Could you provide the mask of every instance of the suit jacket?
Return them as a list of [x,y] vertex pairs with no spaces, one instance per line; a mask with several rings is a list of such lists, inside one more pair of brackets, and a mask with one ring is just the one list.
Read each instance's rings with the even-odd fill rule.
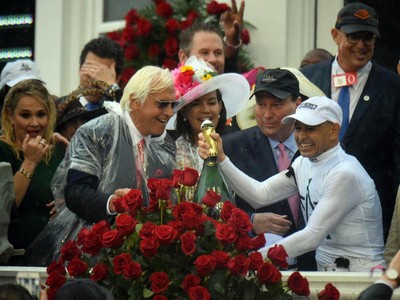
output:
[[[263,181],[279,172],[274,156],[273,150],[270,145],[268,138],[261,132],[257,125],[255,126],[244,130],[235,132],[222,136],[224,151],[236,167],[249,176],[259,181]],[[237,207],[238,207],[245,211],[250,215],[257,212],[270,212],[282,215],[287,215],[289,219],[293,224],[287,235],[293,233],[296,229],[293,217],[287,200],[284,200],[271,205],[266,206],[259,209],[255,209],[240,197],[236,195],[235,199]]]
[[[400,76],[372,61],[372,67],[367,81],[356,107],[342,142],[343,147],[347,153],[356,157],[374,181],[381,201],[383,218],[384,236],[386,241],[389,230],[399,182],[400,168]],[[300,71],[312,82],[316,85],[330,98],[331,94],[331,62],[325,62],[306,67]]]
[[358,300],[390,300],[392,296],[393,292],[391,288],[388,286],[382,283],[375,283],[362,292],[357,299]]

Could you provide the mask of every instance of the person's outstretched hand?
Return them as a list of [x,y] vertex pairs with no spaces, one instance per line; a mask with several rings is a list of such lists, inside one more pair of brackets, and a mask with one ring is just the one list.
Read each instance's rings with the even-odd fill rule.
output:
[[[220,25],[223,29],[225,36],[226,45],[227,45],[225,54],[226,58],[229,58],[236,54],[238,49],[241,45],[241,35],[243,28],[243,19],[245,4],[244,0],[241,0],[241,4],[239,10],[237,9],[236,0],[231,0],[231,10],[225,12],[221,15],[220,20]],[[238,46],[234,47],[231,46]]]
[[[198,147],[198,152],[199,154],[202,159],[206,159],[210,154],[210,147],[207,143],[202,132],[200,132],[198,136],[199,136]],[[226,156],[223,149],[222,140],[219,134],[217,133],[213,133],[210,135],[217,143],[218,159],[221,163],[224,159],[225,161]]]

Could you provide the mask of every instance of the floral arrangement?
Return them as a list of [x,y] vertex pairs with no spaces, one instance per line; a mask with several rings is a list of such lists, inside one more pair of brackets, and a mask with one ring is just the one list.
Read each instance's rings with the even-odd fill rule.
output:
[[203,59],[198,59],[193,56],[187,60],[185,65],[178,67],[171,71],[171,73],[174,79],[175,90],[176,98],[178,99],[192,89],[197,86],[201,83],[212,78],[217,75],[216,72],[206,64]]
[[[125,27],[119,30],[107,33],[107,36],[116,41],[124,48],[125,58],[125,68],[122,76],[121,83],[124,86],[134,73],[140,68],[146,65],[158,65],[172,70],[177,66],[178,62],[177,54],[179,50],[179,43],[178,39],[180,31],[189,28],[194,21],[199,20],[206,22],[214,22],[218,25],[221,14],[231,8],[226,4],[215,1],[203,0],[174,0],[171,4],[165,0],[153,0],[154,5],[150,5],[140,10],[133,9],[128,12],[125,17]],[[239,55],[239,62],[244,71],[251,69],[252,65],[244,50],[240,48]],[[250,43],[250,37],[248,29],[244,28],[242,32],[242,41],[245,45]],[[248,22],[244,26],[251,26]]]
[[[140,190],[132,190],[125,196],[116,201],[115,206],[118,213],[112,226],[105,221],[97,222],[91,229],[83,228],[75,240],[70,240],[63,245],[60,258],[47,267],[48,277],[46,282],[48,299],[54,299],[56,291],[65,283],[68,277],[88,277],[109,289],[116,299],[154,299],[158,300],[179,299],[292,299],[292,293],[306,296],[310,294],[308,281],[298,272],[293,273],[284,284],[279,268],[287,267],[286,252],[282,246],[274,246],[268,253],[268,258],[264,259],[258,250],[265,244],[264,234],[251,238],[247,233],[252,227],[248,215],[228,201],[223,202],[219,220],[212,219],[208,214],[221,199],[215,192],[211,191],[204,196],[202,205],[184,200],[185,190],[196,184],[198,177],[197,171],[192,169],[175,170],[171,179],[149,179],[148,186],[150,193],[149,207],[142,207],[143,200]],[[324,296],[330,296],[331,292],[325,292]],[[337,298],[319,298],[323,299],[339,299]]]

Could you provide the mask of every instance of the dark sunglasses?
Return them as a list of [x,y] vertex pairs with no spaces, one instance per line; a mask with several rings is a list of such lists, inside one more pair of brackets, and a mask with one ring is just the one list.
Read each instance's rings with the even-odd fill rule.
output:
[[376,40],[376,35],[370,32],[354,32],[356,33],[346,34],[347,42],[351,44],[355,44],[359,42],[361,40],[363,41],[365,45],[369,46],[374,44]]
[[173,111],[174,109],[178,104],[178,102],[176,101],[169,101],[159,100],[155,100],[157,101],[157,105],[160,110],[164,110],[168,108],[170,106]]

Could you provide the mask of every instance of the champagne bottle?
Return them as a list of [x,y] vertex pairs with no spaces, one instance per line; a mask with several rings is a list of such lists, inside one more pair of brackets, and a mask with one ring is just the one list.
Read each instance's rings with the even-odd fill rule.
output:
[[228,200],[235,204],[234,197],[227,185],[219,168],[217,144],[215,140],[211,138],[210,134],[216,131],[212,122],[206,119],[201,126],[202,132],[207,142],[210,146],[210,154],[208,158],[204,160],[203,167],[201,172],[200,177],[195,190],[194,198],[194,202],[201,204],[204,196],[206,195],[207,191],[211,190],[215,192],[221,196],[221,200],[212,211],[210,215],[215,218],[219,217],[222,206],[224,201]]

